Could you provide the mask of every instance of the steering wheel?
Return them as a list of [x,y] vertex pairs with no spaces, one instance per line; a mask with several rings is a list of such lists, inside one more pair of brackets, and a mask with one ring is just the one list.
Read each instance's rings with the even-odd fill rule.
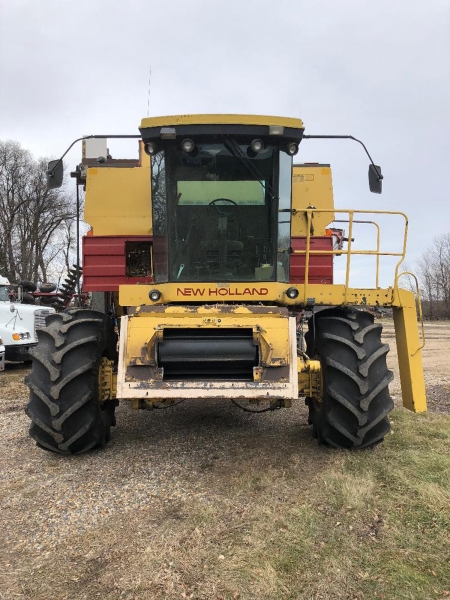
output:
[[214,207],[219,217],[227,217],[228,221],[234,221],[238,216],[239,211],[238,204],[234,201],[230,199],[224,198],[219,198],[212,200],[209,204],[209,206]]

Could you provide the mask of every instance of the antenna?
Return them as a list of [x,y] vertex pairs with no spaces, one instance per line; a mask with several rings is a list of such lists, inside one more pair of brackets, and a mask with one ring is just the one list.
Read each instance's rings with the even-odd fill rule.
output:
[[151,92],[151,66],[150,64],[149,72],[148,91],[148,98],[147,113],[147,117],[149,117],[150,96]]

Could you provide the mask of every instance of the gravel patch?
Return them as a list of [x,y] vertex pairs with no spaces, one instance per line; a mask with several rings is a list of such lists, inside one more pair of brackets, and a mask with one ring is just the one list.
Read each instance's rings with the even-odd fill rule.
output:
[[[126,404],[119,406],[116,413],[118,425],[112,432],[112,439],[106,448],[81,456],[63,457],[38,449],[27,435],[28,418],[21,412],[26,400],[22,395],[13,408],[10,400],[1,403],[0,430],[4,432],[0,442],[1,483],[7,494],[2,501],[4,523],[1,540],[15,553],[25,548],[48,552],[81,531],[94,527],[101,521],[154,505],[173,505],[195,497],[198,502],[210,503],[215,498],[209,482],[222,489],[223,479],[237,459],[241,466],[246,453],[254,451],[265,454],[261,462],[275,463],[281,455],[300,454],[303,445],[312,446],[304,407],[259,415],[244,413],[229,403],[225,405],[219,401],[209,402],[207,408],[202,401],[189,401],[170,409],[147,411],[134,411]],[[283,443],[279,441],[283,431]]]
[[429,411],[441,413],[450,414],[450,384],[443,385],[427,385],[426,389],[428,408]]

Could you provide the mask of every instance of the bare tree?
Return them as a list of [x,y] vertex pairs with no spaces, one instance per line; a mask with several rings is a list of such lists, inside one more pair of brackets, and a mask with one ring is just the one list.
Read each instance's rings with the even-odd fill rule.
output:
[[154,220],[153,227],[155,235],[165,235],[166,219],[166,190],[165,167],[165,156],[164,152],[160,152],[152,157],[151,179],[152,183],[152,197]]
[[419,262],[419,274],[422,286],[422,294],[425,300],[426,315],[430,318],[450,318],[450,234],[444,234],[434,239],[431,246],[426,250]]
[[75,205],[73,199],[64,189],[48,190],[46,182],[47,161],[43,159],[35,160],[30,153],[22,148],[19,143],[12,141],[0,142],[0,235],[1,239],[0,266],[3,274],[13,281],[17,281],[21,279],[33,281],[47,281],[49,269],[57,256],[70,243],[64,233],[70,232],[70,224],[75,219]]
[[399,270],[399,274],[405,273],[399,280],[399,287],[406,289],[412,292],[416,295],[416,284],[413,277],[409,274],[412,270],[408,262],[404,261],[401,265]]

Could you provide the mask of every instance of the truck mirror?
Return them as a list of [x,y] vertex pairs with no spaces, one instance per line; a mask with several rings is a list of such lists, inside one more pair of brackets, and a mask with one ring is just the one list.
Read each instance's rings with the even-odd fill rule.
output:
[[381,173],[381,168],[370,163],[368,173],[369,181],[369,185],[370,191],[374,193],[381,194],[382,192],[382,181],[383,177]]
[[48,189],[55,189],[61,187],[63,180],[64,168],[62,160],[58,159],[49,162],[47,172],[47,185]]

